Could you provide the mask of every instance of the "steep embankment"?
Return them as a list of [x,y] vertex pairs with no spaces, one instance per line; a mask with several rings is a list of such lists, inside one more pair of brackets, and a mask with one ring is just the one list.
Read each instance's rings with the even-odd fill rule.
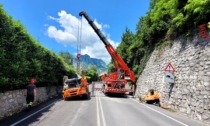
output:
[[[184,46],[180,40],[176,40],[172,46],[168,46],[160,50],[154,50],[148,62],[147,63],[145,68],[140,76],[137,81],[137,88],[136,97],[144,97],[146,93],[149,89],[154,89],[161,94],[161,98],[160,100],[162,105],[166,105],[175,110],[185,113],[191,117],[208,122],[210,122],[210,72],[210,44],[207,46],[199,45],[195,46],[195,39]],[[164,69],[170,62],[174,67],[176,71],[175,74],[175,84],[164,83]]]

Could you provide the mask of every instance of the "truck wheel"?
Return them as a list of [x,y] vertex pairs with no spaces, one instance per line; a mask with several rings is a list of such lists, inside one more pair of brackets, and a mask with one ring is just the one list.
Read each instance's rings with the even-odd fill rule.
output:
[[109,96],[111,95],[107,92],[103,93],[107,96]]
[[83,94],[82,97],[84,99],[88,99],[88,94]]

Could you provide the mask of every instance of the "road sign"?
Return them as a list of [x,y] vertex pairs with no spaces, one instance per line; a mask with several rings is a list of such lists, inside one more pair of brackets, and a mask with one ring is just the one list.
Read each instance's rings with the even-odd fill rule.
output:
[[167,83],[174,83],[175,81],[175,77],[173,72],[165,72],[164,82],[165,81]]
[[171,63],[169,63],[164,70],[166,72],[175,72],[175,70],[173,66],[172,67]]

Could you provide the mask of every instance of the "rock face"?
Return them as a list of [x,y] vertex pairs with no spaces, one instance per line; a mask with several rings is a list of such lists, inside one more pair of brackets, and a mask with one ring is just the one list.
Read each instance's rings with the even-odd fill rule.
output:
[[[145,97],[147,91],[152,88],[156,90],[160,94],[161,98],[160,100],[162,105],[168,106],[173,109],[182,112],[195,119],[201,120],[210,123],[210,46],[201,47],[200,45],[196,46],[192,44],[187,44],[183,47],[180,41],[175,41],[172,47],[166,47],[161,50],[154,50],[143,72],[137,80],[137,84],[136,97]],[[168,63],[171,63],[176,70],[175,75],[175,83],[171,84],[164,82],[164,70]]]

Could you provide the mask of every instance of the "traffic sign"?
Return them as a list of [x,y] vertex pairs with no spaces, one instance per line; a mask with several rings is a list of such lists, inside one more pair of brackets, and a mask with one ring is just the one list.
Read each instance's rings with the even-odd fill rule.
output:
[[175,72],[175,70],[173,66],[172,67],[171,63],[169,63],[164,70],[166,72]]
[[173,72],[165,72],[164,82],[165,81],[167,83],[174,83],[175,81],[175,77]]

